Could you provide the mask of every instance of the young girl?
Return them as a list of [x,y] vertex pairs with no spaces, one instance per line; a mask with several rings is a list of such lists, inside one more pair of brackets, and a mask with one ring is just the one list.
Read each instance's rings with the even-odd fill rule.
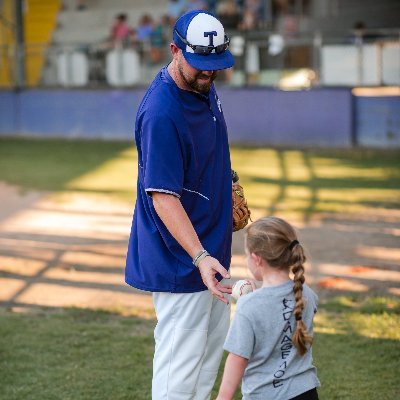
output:
[[[313,319],[317,309],[317,296],[305,283],[303,263],[306,261],[303,248],[297,239],[294,229],[285,221],[279,218],[267,217],[254,222],[247,230],[245,243],[248,268],[255,279],[263,282],[262,288],[238,299],[235,315],[223,348],[229,352],[226,363],[222,382],[217,400],[232,400],[241,379],[243,400],[318,400],[317,388],[320,384],[313,362],[311,350]],[[294,275],[293,281],[289,276],[290,270]]]

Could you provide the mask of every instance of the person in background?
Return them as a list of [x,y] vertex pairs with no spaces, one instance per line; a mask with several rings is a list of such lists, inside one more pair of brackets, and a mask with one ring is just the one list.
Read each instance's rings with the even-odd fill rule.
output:
[[261,5],[260,0],[244,0],[243,7],[242,11],[243,15],[240,27],[241,30],[251,30],[256,29],[259,25],[261,19],[260,16]]
[[161,18],[160,22],[156,24],[154,29],[151,35],[150,40],[151,44],[150,55],[152,63],[157,64],[164,60],[166,47],[168,39],[171,35],[171,29],[169,15],[165,15]]
[[238,29],[241,20],[241,16],[237,4],[235,0],[221,0],[218,5],[216,11],[218,17],[226,29],[234,30]]
[[[297,400],[318,400],[317,386],[320,386],[312,356],[313,319],[317,309],[317,296],[305,282],[304,271],[304,263],[306,259],[303,248],[292,226],[284,220],[276,217],[266,217],[256,221],[247,228],[245,239],[245,248],[248,269],[255,279],[262,282],[262,287],[249,294],[239,298],[233,320],[224,345],[225,350],[229,352],[217,400],[232,400],[241,381],[243,400],[254,399]],[[293,281],[288,275],[293,273]]]
[[76,0],[75,5],[76,3],[76,10],[81,11],[86,10],[87,8],[86,0]]
[[151,37],[154,31],[154,21],[151,15],[145,14],[140,17],[138,25],[136,29],[136,37],[138,45],[138,50],[142,58],[147,60],[151,62]]
[[143,42],[149,40],[154,30],[154,22],[152,16],[148,14],[144,14],[140,19],[136,31],[136,35],[138,40]]
[[111,47],[115,47],[119,46],[126,47],[128,46],[134,31],[127,23],[127,14],[122,13],[115,16],[115,21],[111,29],[110,39],[111,43]]
[[208,10],[208,4],[206,0],[188,0],[187,3],[186,8],[186,12],[190,11],[201,10]]
[[170,23],[173,25],[176,21],[185,11],[187,7],[188,0],[169,0],[168,3],[167,9],[167,13],[170,19]]
[[216,13],[217,6],[220,1],[221,0],[206,0],[207,6],[207,10],[213,14],[214,16]]

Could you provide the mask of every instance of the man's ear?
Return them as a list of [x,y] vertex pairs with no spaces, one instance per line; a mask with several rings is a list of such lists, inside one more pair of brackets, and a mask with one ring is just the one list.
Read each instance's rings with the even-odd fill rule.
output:
[[175,57],[176,56],[177,56],[180,50],[178,46],[175,43],[171,42],[170,45],[171,54]]

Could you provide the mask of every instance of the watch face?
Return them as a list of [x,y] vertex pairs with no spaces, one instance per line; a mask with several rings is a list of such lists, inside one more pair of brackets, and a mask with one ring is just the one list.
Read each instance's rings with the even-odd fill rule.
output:
[[232,179],[233,183],[237,182],[239,179],[238,175],[237,175],[236,171],[232,170]]

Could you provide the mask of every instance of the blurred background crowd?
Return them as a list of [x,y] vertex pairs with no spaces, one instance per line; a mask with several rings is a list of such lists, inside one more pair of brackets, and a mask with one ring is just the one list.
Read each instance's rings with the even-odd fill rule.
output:
[[[99,49],[108,50],[114,48],[131,48],[139,52],[142,57],[148,57],[147,62],[156,63],[163,62],[168,54],[168,46],[172,37],[172,30],[176,20],[184,13],[193,10],[207,10],[218,17],[227,31],[250,31],[267,26],[266,9],[266,2],[259,0],[169,0],[166,6],[165,13],[159,17],[153,17],[151,13],[145,13],[140,16],[136,24],[130,21],[126,12],[117,14],[111,27],[109,36],[97,44]],[[289,13],[292,1],[286,0],[278,0],[271,3],[273,7],[270,11],[275,15]],[[75,4],[77,11],[88,11],[88,6],[86,0],[77,0]]]
[[[400,84],[400,2],[395,0],[265,0],[17,0],[0,0],[0,87],[20,87],[31,86],[97,87],[112,86],[129,87],[148,84],[162,65],[170,60],[169,46],[175,21],[181,14],[194,9],[208,10],[221,20],[231,41],[230,49],[235,58],[235,68],[220,74],[219,80],[233,86],[253,85],[285,88],[307,88],[318,85],[329,86],[391,86]],[[22,4],[18,21],[16,6]]]

